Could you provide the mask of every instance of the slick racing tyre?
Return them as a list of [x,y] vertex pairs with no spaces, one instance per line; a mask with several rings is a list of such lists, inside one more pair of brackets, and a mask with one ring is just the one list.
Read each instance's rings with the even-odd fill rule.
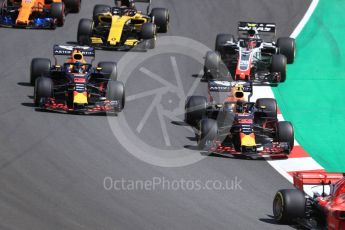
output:
[[209,80],[216,79],[219,77],[221,64],[221,57],[219,53],[218,52],[208,51],[205,58],[204,71],[204,76]]
[[219,51],[217,52],[222,53],[223,51],[224,44],[226,44],[228,42],[234,42],[234,40],[235,40],[233,35],[229,34],[218,34],[216,40],[215,47],[215,51]]
[[93,20],[96,22],[98,22],[98,15],[106,13],[111,12],[111,7],[107,5],[103,5],[97,4],[99,5],[95,5],[93,11]]
[[53,96],[53,82],[51,78],[45,77],[40,77],[36,79],[36,80],[34,92],[34,102],[36,107],[38,107],[42,98],[49,98]]
[[145,49],[154,49],[156,46],[156,38],[151,38],[153,39],[149,39],[145,41]]
[[68,12],[74,13],[78,13],[80,10],[81,4],[81,0],[63,0],[64,3]]
[[218,132],[218,128],[217,121],[212,119],[202,119],[200,123],[200,134],[198,138],[198,148],[201,150],[210,150],[210,149],[212,146],[212,142],[216,139]]
[[51,17],[57,20],[57,26],[62,27],[64,25],[65,19],[65,6],[63,2],[59,3],[55,3],[55,2],[51,4]]
[[125,106],[125,88],[123,83],[119,81],[114,81],[110,80],[108,83],[107,88],[107,99],[111,101],[118,101],[120,104],[121,110],[123,110]]
[[156,34],[156,25],[152,23],[144,23],[142,26],[141,35],[142,39],[146,40],[155,38]]
[[284,38],[278,38],[277,42],[277,46],[279,49],[280,54],[282,54],[287,58],[287,62],[288,64],[292,64],[294,62],[296,51],[296,46],[295,39],[287,37],[282,37]]
[[153,8],[151,12],[151,16],[154,22],[157,26],[157,32],[160,33],[165,33],[168,31],[169,25],[170,17],[168,9],[162,8]]
[[30,83],[33,87],[35,84],[35,82],[37,78],[44,76],[48,76],[50,72],[51,66],[51,62],[49,59],[43,58],[34,58],[33,60],[32,58],[30,69]]
[[117,67],[117,63],[115,62],[99,62],[98,65],[99,68],[102,68],[101,71],[103,75],[104,78],[114,80],[112,81],[116,81],[118,76]]
[[267,118],[277,119],[277,103],[275,99],[269,98],[261,98],[256,100],[256,107],[258,110],[255,114],[255,118],[258,120],[264,120]]
[[276,130],[276,140],[279,142],[286,142],[289,144],[290,150],[290,151],[293,149],[294,145],[294,129],[291,123],[287,121],[282,121],[278,122]]
[[287,189],[283,190],[279,190],[276,194],[274,198],[273,205],[273,214],[276,221],[283,224],[291,224],[298,218],[304,218],[306,215],[306,199],[304,194],[302,191],[295,189]]
[[192,126],[196,126],[203,117],[206,111],[207,104],[207,100],[206,97],[202,96],[190,96],[192,97],[188,97],[186,102],[185,109],[185,122],[190,125]]
[[286,72],[287,60],[285,56],[281,54],[277,54],[279,55],[273,55],[272,58],[271,69],[271,73],[280,73],[280,81],[277,82],[285,82],[286,80]]
[[91,37],[93,33],[93,21],[89,19],[82,19],[79,21],[78,28],[77,37],[77,41],[79,45],[89,45],[91,41]]

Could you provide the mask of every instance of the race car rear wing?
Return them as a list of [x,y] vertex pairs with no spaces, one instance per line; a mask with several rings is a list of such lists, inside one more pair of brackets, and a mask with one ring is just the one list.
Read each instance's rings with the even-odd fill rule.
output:
[[234,82],[226,81],[221,81],[213,80],[209,80],[208,83],[208,87],[211,92],[230,92],[232,88],[236,86],[237,85],[242,85],[243,89],[243,92],[250,93],[252,93],[253,89],[252,84],[249,82],[240,82],[232,81]]
[[261,36],[271,36],[273,40],[276,34],[276,24],[274,23],[262,23],[250,22],[246,22],[240,21],[238,24],[238,33],[239,37],[242,37],[247,35],[248,33],[248,31],[253,30],[258,34]]
[[56,55],[60,55],[66,56],[71,55],[74,50],[78,50],[79,51],[86,57],[95,57],[95,50],[93,47],[83,46],[74,46],[58,45],[54,45],[53,50],[54,57]]
[[302,191],[304,190],[304,186],[307,185],[327,185],[334,184],[340,180],[344,177],[344,175],[340,173],[336,173],[316,172],[296,172],[293,176],[293,178],[294,186],[298,189]]

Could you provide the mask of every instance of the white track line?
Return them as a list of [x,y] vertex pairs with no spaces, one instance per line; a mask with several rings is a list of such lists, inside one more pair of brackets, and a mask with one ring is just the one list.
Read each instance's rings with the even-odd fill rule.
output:
[[[278,172],[285,178],[290,182],[293,183],[293,177],[287,172],[292,171],[301,171],[306,170],[323,169],[315,160],[310,157],[304,158],[289,159],[281,161],[267,160],[268,164],[269,164]],[[312,1],[306,13],[291,35],[289,36],[295,39],[299,35],[309,20],[316,8],[320,0],[312,0]],[[260,97],[274,98],[274,94],[271,87],[258,87],[256,90],[257,95],[260,95]],[[282,115],[278,115],[279,121],[284,119]],[[299,145],[297,141],[295,140],[296,145]]]
[[319,0],[313,0],[308,9],[306,13],[291,35],[289,36],[296,39],[300,33],[303,29],[309,20],[316,8],[319,2]]

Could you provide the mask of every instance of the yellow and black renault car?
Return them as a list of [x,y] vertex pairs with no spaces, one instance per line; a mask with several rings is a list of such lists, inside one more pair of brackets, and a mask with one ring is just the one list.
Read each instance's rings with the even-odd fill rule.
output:
[[95,5],[93,13],[93,19],[81,19],[78,28],[77,40],[79,45],[87,45],[102,49],[125,50],[129,50],[133,48],[140,50],[153,49],[156,43],[157,32],[160,33],[165,33],[168,31],[169,23],[169,11],[164,8],[154,8],[150,11],[151,1],[149,0],[137,0],[136,2],[148,2],[147,13],[145,14],[137,10],[134,4],[121,4],[117,4],[113,7],[105,5]]

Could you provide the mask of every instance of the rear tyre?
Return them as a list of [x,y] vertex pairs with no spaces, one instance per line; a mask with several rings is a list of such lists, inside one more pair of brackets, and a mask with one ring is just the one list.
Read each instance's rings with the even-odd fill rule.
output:
[[276,194],[274,198],[273,205],[273,214],[276,221],[283,224],[291,224],[298,218],[304,218],[306,215],[306,200],[305,195],[302,191],[295,189],[287,189],[283,190],[279,190]]
[[271,69],[271,73],[277,72],[275,73],[280,73],[280,80],[277,82],[285,82],[286,80],[286,72],[287,60],[285,56],[281,54],[277,54],[279,55],[273,55],[272,58]]
[[89,19],[82,19],[79,21],[78,28],[77,37],[77,41],[79,45],[89,45],[91,40],[90,37],[92,36],[93,30],[93,21]]
[[49,98],[53,96],[53,82],[51,78],[44,77],[40,77],[36,79],[36,80],[34,92],[34,102],[36,107],[38,107],[40,105],[41,99],[46,98],[48,99]]
[[32,58],[30,69],[30,83],[33,87],[35,84],[35,82],[37,78],[44,76],[48,76],[50,72],[51,66],[51,62],[49,59],[43,58],[34,58],[33,60]]
[[55,2],[51,4],[51,17],[57,20],[57,26],[62,27],[64,25],[65,19],[65,6],[63,2],[59,3],[55,3]]
[[271,118],[276,119],[277,117],[277,103],[275,99],[269,98],[261,98],[256,100],[256,106],[259,110],[259,112],[256,112],[255,116],[259,119],[264,118]]
[[95,5],[93,11],[93,20],[97,22],[98,20],[98,15],[101,14],[111,12],[111,7],[107,5],[103,5],[97,4],[99,5]]
[[276,138],[279,143],[280,142],[286,142],[289,144],[290,150],[291,152],[294,146],[294,130],[293,126],[290,122],[286,121],[281,121],[277,123]]
[[196,126],[203,117],[206,111],[207,104],[207,100],[206,97],[202,96],[192,96],[188,98],[187,99],[185,107],[185,122],[192,126]]
[[222,53],[224,44],[226,44],[228,42],[234,42],[234,40],[235,40],[233,35],[229,34],[218,34],[216,40],[215,47],[215,51],[217,51],[221,53]]
[[78,13],[80,10],[81,4],[81,0],[63,0],[64,3],[68,12],[74,13]]
[[125,90],[124,85],[122,82],[118,81],[110,81],[108,82],[107,91],[107,99],[111,101],[118,101],[120,104],[120,109],[123,110],[125,106]]
[[151,12],[151,16],[154,20],[154,22],[157,26],[157,32],[160,33],[165,33],[168,31],[169,25],[170,17],[168,9],[162,8],[153,8]]
[[219,53],[218,52],[208,51],[205,58],[204,70],[204,74],[207,80],[208,79],[217,79],[220,72],[221,57]]
[[198,148],[201,150],[210,150],[210,149],[212,146],[212,142],[216,139],[218,132],[218,128],[217,121],[212,119],[202,119],[200,123],[200,135],[198,138]]
[[99,62],[98,65],[98,67],[102,68],[101,72],[103,73],[104,78],[110,79],[114,81],[116,81],[118,76],[117,67],[117,63],[115,62]]
[[156,34],[156,25],[152,23],[144,23],[142,26],[141,35],[142,39],[146,40],[155,38]]
[[277,43],[277,47],[279,48],[280,54],[282,54],[287,58],[287,62],[288,64],[292,64],[294,62],[296,51],[296,46],[295,39],[287,37],[282,37],[284,38],[278,38]]

